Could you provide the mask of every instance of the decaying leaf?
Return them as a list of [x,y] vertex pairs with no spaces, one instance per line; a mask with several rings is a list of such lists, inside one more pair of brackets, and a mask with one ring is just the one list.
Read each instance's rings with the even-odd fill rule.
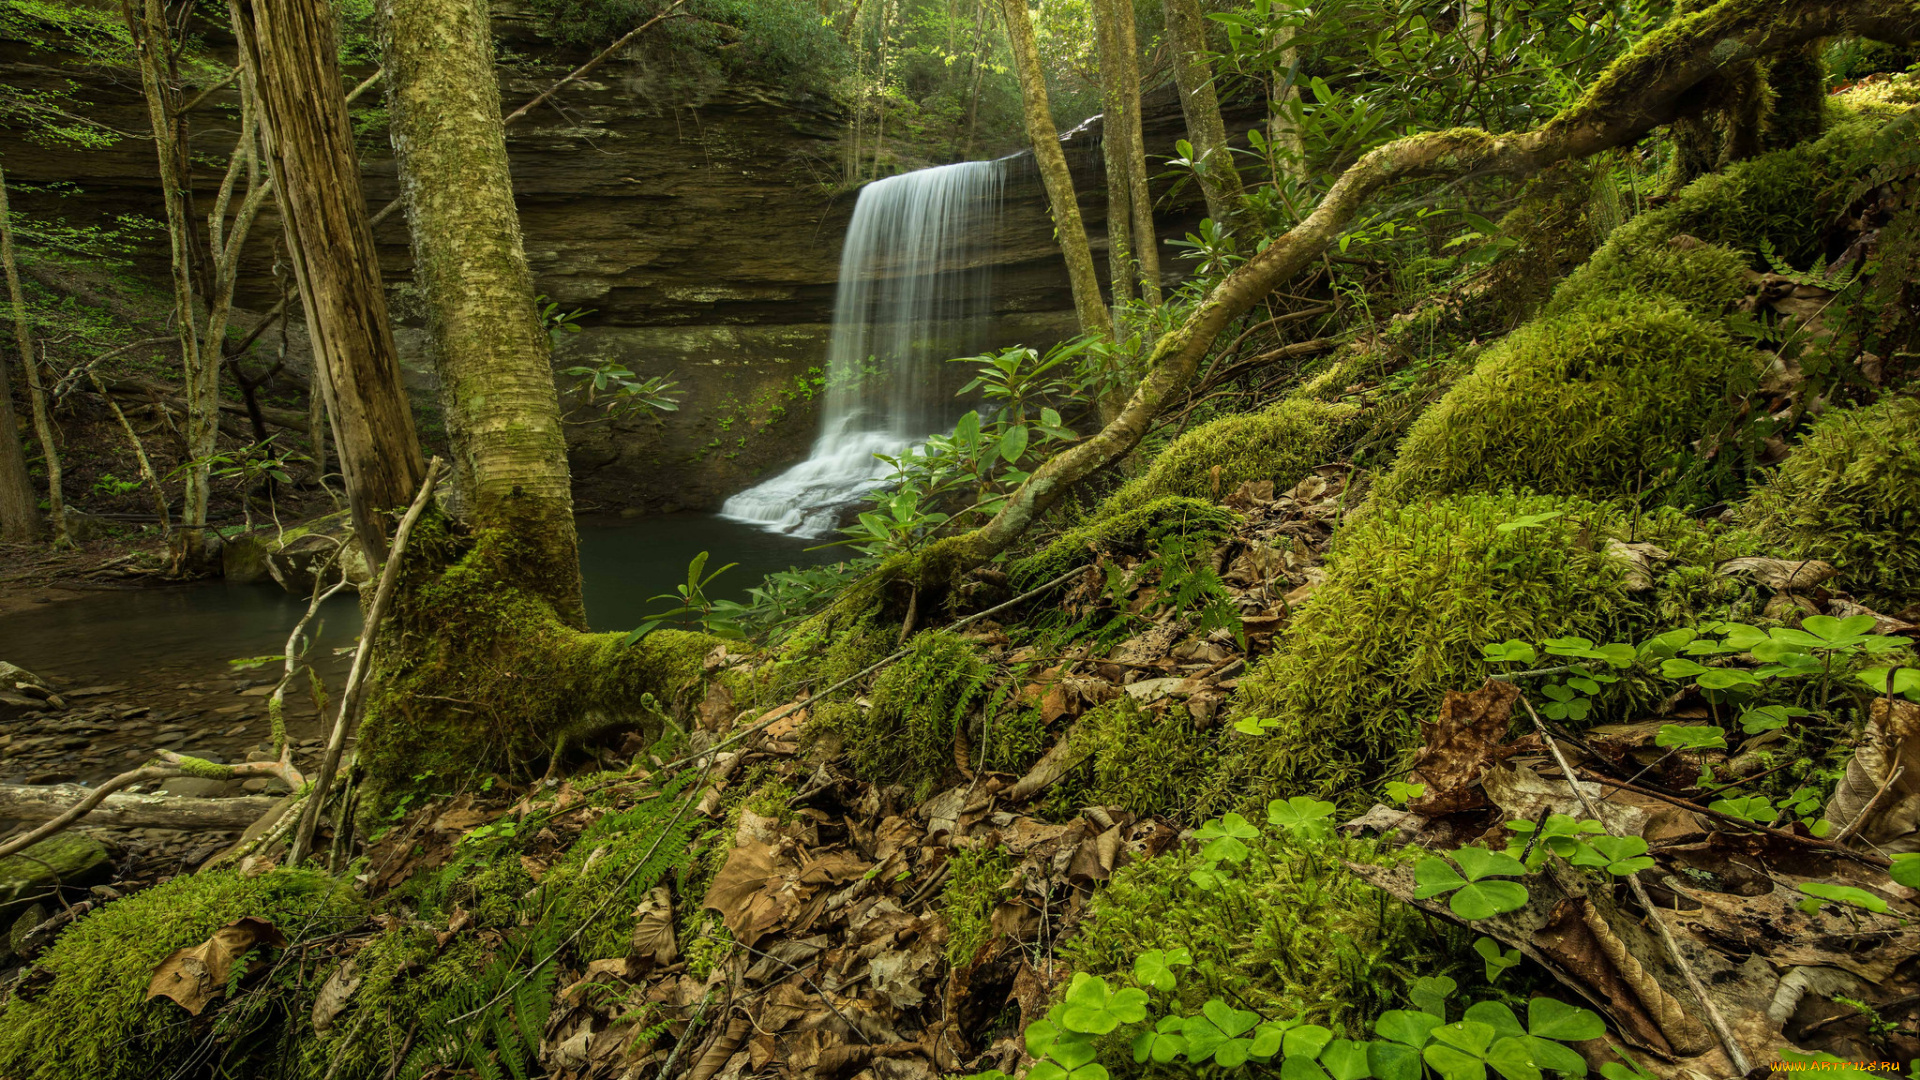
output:
[[1887,854],[1920,851],[1920,705],[1896,699],[1876,698],[1870,705],[1870,721],[1844,776],[1825,809],[1825,818]]
[[1745,576],[1774,591],[1799,592],[1809,590],[1837,576],[1837,569],[1824,561],[1808,559],[1795,560],[1757,557],[1743,557],[1725,561],[1717,566],[1717,572],[1724,576]]
[[345,1008],[351,997],[365,979],[356,972],[356,961],[349,959],[336,968],[323,983],[317,994],[312,1013],[313,1030],[318,1034],[324,1034],[331,1026],[333,1021]]
[[219,929],[203,944],[177,950],[164,959],[154,972],[145,998],[167,997],[186,1009],[191,1015],[198,1016],[212,1000],[224,993],[234,964],[260,943],[280,948],[287,943],[284,937],[270,922],[246,916]]
[[672,892],[669,888],[662,886],[652,890],[648,897],[635,910],[635,924],[631,939],[630,956],[647,960],[659,966],[671,965],[678,957],[673,918]]
[[1505,741],[1514,705],[1520,693],[1510,682],[1490,680],[1473,693],[1446,692],[1438,721],[1423,728],[1425,743],[1414,759],[1411,781],[1426,784],[1427,793],[1407,805],[1410,810],[1432,817],[1487,804],[1484,796],[1474,787],[1495,759],[1499,745]]

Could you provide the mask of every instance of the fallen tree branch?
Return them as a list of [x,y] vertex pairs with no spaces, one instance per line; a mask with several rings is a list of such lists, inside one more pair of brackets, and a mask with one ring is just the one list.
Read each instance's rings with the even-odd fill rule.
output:
[[[278,800],[267,796],[209,798],[121,792],[110,792],[89,810],[93,823],[114,828],[156,828],[182,830],[222,830],[246,827],[271,809]],[[101,790],[74,784],[53,785],[0,785],[0,818],[30,822],[55,820]],[[169,769],[147,779],[157,779],[180,775],[178,769]]]
[[442,463],[437,456],[429,462],[421,487],[396,530],[391,551],[381,572],[374,598],[366,617],[339,708],[309,799],[289,851],[287,865],[296,868],[308,853],[331,782],[338,767],[346,735],[357,720],[364,702],[367,670],[373,642],[392,600],[405,547],[414,527],[431,498]]
[[1834,35],[1855,35],[1901,45],[1920,37],[1920,10],[1909,0],[1722,0],[1707,10],[1675,18],[1641,40],[1609,68],[1579,101],[1534,130],[1497,136],[1467,128],[1405,137],[1371,151],[1342,174],[1307,218],[1238,267],[1194,307],[1184,323],[1157,341],[1144,377],[1117,416],[1096,434],[1041,463],[988,524],[932,545],[911,571],[931,580],[982,565],[1003,552],[1078,482],[1133,450],[1163,410],[1180,399],[1217,337],[1267,295],[1323,257],[1376,194],[1408,180],[1530,176],[1561,161],[1586,157],[1634,142],[1702,105],[1688,93],[1725,67]]
[[[181,776],[181,770],[175,767],[147,766],[117,775],[93,789],[88,795],[55,816],[40,827],[12,840],[0,844],[0,858],[11,856],[67,828],[100,806],[113,793],[123,788],[151,780]],[[0,788],[0,795],[10,789],[16,790],[27,785],[6,785]],[[27,816],[13,813],[9,807],[9,816]],[[21,810],[29,809],[28,804],[22,804]]]
[[[1652,924],[1667,954],[1702,1007],[1705,1018],[1739,1076],[1745,1076],[1753,1070],[1725,1019],[1674,939],[1671,931],[1646,893],[1637,870],[1626,874],[1625,879],[1637,902]],[[1592,820],[1605,822],[1600,811],[1583,789],[1573,769],[1525,695],[1521,694],[1518,699],[1527,710],[1537,732],[1547,747],[1574,794]]]
[[617,40],[585,64],[571,72],[546,90],[504,118],[503,125],[510,125],[550,99],[566,86],[583,78],[594,71],[615,53],[654,25],[671,18],[684,17],[687,13],[679,10],[687,0],[674,0],[666,8]]

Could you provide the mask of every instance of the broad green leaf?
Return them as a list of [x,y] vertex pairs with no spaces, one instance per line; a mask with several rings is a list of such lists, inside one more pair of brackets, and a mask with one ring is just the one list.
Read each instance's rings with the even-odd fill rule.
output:
[[1485,964],[1486,976],[1490,983],[1497,982],[1504,972],[1520,963],[1520,954],[1518,949],[1503,950],[1499,942],[1487,937],[1481,937],[1473,944],[1474,951],[1481,956]]
[[1280,1073],[1281,1080],[1328,1080],[1327,1074],[1314,1058],[1303,1056],[1287,1057],[1282,1061]]
[[1581,1078],[1587,1074],[1587,1066],[1584,1058],[1577,1052],[1557,1042],[1529,1035],[1519,1040],[1525,1047],[1535,1065],[1541,1069]]
[[1503,643],[1482,646],[1483,657],[1490,662],[1530,665],[1537,662],[1537,654],[1532,646],[1524,642],[1511,639]]
[[1370,1075],[1367,1044],[1352,1040],[1335,1038],[1319,1053],[1319,1063],[1334,1080],[1367,1080]]
[[1895,854],[1892,858],[1892,865],[1888,872],[1891,878],[1897,883],[1906,887],[1920,889],[1920,853]]
[[1257,1059],[1269,1059],[1281,1051],[1287,1026],[1269,1021],[1261,1023],[1253,1034],[1251,1055]]
[[1636,836],[1623,837],[1611,836],[1599,836],[1591,842],[1592,847],[1605,857],[1604,868],[1614,876],[1625,876],[1654,865],[1654,860],[1646,855],[1648,844],[1644,838]]
[[1717,800],[1709,804],[1710,810],[1751,821],[1764,823],[1772,821],[1777,815],[1777,811],[1765,796],[1748,796],[1740,798]]
[[1725,730],[1719,727],[1708,725],[1662,725],[1654,743],[1658,747],[1688,750],[1726,749]]
[[1029,440],[1029,431],[1025,425],[1015,425],[1009,427],[1002,435],[999,450],[1001,457],[1010,464],[1017,464],[1026,451]]
[[1508,1036],[1497,1041],[1487,1054],[1487,1062],[1507,1080],[1541,1080],[1540,1070],[1535,1063],[1525,1036]]
[[1463,1022],[1475,1022],[1484,1024],[1493,1029],[1497,1037],[1520,1036],[1527,1033],[1510,1007],[1498,1001],[1482,1001],[1468,1007],[1463,1015]]
[[1423,797],[1427,790],[1425,784],[1414,784],[1397,781],[1391,781],[1386,784],[1386,795],[1392,801],[1403,804],[1409,801]]
[[1424,1072],[1420,1049],[1397,1042],[1375,1041],[1367,1044],[1367,1057],[1369,1069],[1375,1080],[1421,1080]]
[[1457,984],[1452,978],[1445,976],[1423,976],[1416,979],[1409,991],[1409,996],[1415,1007],[1439,1019],[1441,1023],[1445,1023],[1446,1003],[1457,991]]
[[1563,1041],[1577,1041],[1598,1038],[1605,1034],[1605,1023],[1599,1015],[1590,1010],[1569,1004],[1550,997],[1538,996],[1528,1002],[1528,1030],[1531,1035],[1542,1038]]
[[1316,1025],[1307,1024],[1285,1032],[1283,1040],[1283,1054],[1290,1059],[1296,1057],[1316,1058],[1332,1040],[1333,1034],[1329,1029]]
[[1214,1063],[1223,1068],[1236,1069],[1244,1065],[1251,1055],[1252,1040],[1236,1038],[1228,1040],[1214,1050]]
[[1123,988],[1115,992],[1103,978],[1078,971],[1069,987],[1061,1016],[1063,1026],[1072,1031],[1097,1035],[1107,1034],[1123,1023],[1135,1023],[1144,1019],[1148,998],[1145,992],[1136,988]]
[[1336,808],[1334,803],[1317,800],[1306,796],[1295,796],[1285,800],[1275,799],[1268,804],[1268,817],[1269,823],[1306,837],[1324,835],[1328,829],[1328,820],[1334,813]]
[[1870,892],[1855,887],[1819,882],[1800,883],[1799,891],[1811,898],[1801,902],[1802,909],[1810,913],[1819,909],[1823,901],[1846,904],[1876,913],[1887,913],[1890,907],[1886,900]]
[[1449,853],[1458,864],[1469,880],[1475,881],[1492,876],[1523,876],[1526,872],[1524,865],[1511,856],[1484,848],[1469,846],[1457,849]]
[[1228,1037],[1237,1037],[1252,1029],[1261,1020],[1257,1013],[1235,1009],[1216,998],[1208,1000],[1202,1007],[1202,1015]]
[[1025,1029],[1024,1038],[1027,1051],[1031,1057],[1040,1058],[1046,1057],[1050,1049],[1060,1034],[1058,1027],[1050,1020],[1040,1019],[1031,1024]]
[[1147,950],[1135,959],[1134,970],[1135,980],[1162,992],[1171,992],[1177,987],[1177,979],[1172,967],[1191,965],[1191,956],[1186,948],[1175,948],[1168,950]]
[[[1381,1014],[1374,1024],[1374,1031],[1387,1040],[1416,1049],[1425,1045],[1431,1037],[1431,1032],[1443,1022],[1437,1013],[1421,1010],[1389,1010]],[[1445,997],[1441,996],[1438,1001],[1444,1006]]]
[[1888,694],[1888,681],[1892,681],[1892,693],[1909,696],[1920,695],[1920,668],[1908,667],[1874,667],[1856,672],[1854,676],[1878,694]]
[[1070,1071],[1074,1071],[1095,1059],[1097,1052],[1092,1039],[1082,1036],[1066,1035],[1055,1040],[1050,1047],[1048,1057]]

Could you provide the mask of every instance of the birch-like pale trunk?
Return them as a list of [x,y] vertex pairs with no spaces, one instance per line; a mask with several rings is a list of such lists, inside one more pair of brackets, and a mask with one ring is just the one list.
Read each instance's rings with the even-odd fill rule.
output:
[[547,600],[565,623],[585,627],[565,440],[551,367],[550,340],[539,319],[513,195],[493,59],[491,30],[485,0],[380,0],[378,11],[384,43],[391,134],[411,232],[416,279],[423,295],[440,379],[456,475],[475,528],[512,530],[520,565],[499,568],[507,582]]
[[1133,206],[1128,147],[1122,119],[1126,114],[1119,40],[1113,29],[1113,0],[1092,0],[1097,52],[1100,66],[1104,109],[1102,147],[1107,184],[1106,220],[1109,261],[1109,279],[1113,305],[1117,308],[1138,296],[1137,281],[1138,269],[1133,250],[1132,210]]
[[1022,96],[1027,130],[1050,202],[1060,247],[1067,264],[1075,307],[1083,332],[1112,336],[1111,317],[1103,300],[1090,247],[1071,176],[1052,116],[1027,0],[1001,0],[1009,41]]
[[1200,180],[1211,217],[1217,222],[1228,222],[1245,194],[1230,148],[1214,82],[1214,72],[1208,56],[1206,22],[1199,0],[1165,0],[1164,8],[1174,76],[1179,93],[1190,143],[1201,167]]

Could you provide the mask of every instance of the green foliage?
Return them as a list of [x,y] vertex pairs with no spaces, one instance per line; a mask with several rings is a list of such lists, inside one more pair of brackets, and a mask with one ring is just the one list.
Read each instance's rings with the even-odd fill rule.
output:
[[947,880],[942,892],[941,909],[948,931],[946,953],[949,963],[957,969],[964,969],[971,964],[981,948],[989,939],[991,915],[1013,870],[1014,861],[1007,849],[995,847],[957,850],[949,859]]
[[482,1080],[499,1080],[506,1076],[525,1080],[536,1071],[542,1036],[552,1006],[554,986],[561,968],[553,961],[565,932],[562,923],[542,922],[510,932],[487,964],[471,977],[450,987],[420,1016],[415,1047],[398,1073],[401,1080],[418,1080],[447,1068],[471,1069]]
[[1346,425],[1358,412],[1353,406],[1329,404],[1303,399],[1290,399],[1257,413],[1233,414],[1193,428],[1160,451],[1144,474],[1126,483],[1100,506],[1095,521],[1105,521],[1173,496],[1215,502],[1233,493],[1243,482],[1269,480],[1285,490],[1332,457]]
[[1557,289],[1545,311],[1548,316],[1571,314],[1610,298],[1639,297],[1673,300],[1710,319],[1724,313],[1749,293],[1750,256],[1718,244],[1680,242],[1647,229],[1627,227],[1615,232],[1611,239]]
[[[1195,1010],[1210,997],[1224,996],[1272,1016],[1297,1015],[1353,1033],[1394,1000],[1395,990],[1416,968],[1459,951],[1433,937],[1433,931],[1410,906],[1394,903],[1347,871],[1339,860],[1372,861],[1398,859],[1365,842],[1331,841],[1274,827],[1260,831],[1243,824],[1223,831],[1252,833],[1234,840],[1249,852],[1241,861],[1212,859],[1203,848],[1185,847],[1122,867],[1094,896],[1086,929],[1062,945],[1062,954],[1077,970],[1166,993],[1177,973],[1176,1004]],[[1186,966],[1166,962],[1184,953]]]
[[600,817],[578,837],[563,859],[551,868],[530,902],[531,913],[539,913],[542,922],[580,929],[574,949],[587,960],[626,955],[636,907],[660,881],[688,860],[688,848],[698,815],[683,812],[683,794],[694,776],[690,773],[664,787],[659,795],[627,810]]
[[851,717],[843,733],[857,773],[865,779],[902,783],[923,789],[953,768],[953,747],[958,726],[986,698],[989,669],[970,643],[949,632],[926,632],[912,639],[906,656],[879,674],[870,695],[871,707]]
[[1594,301],[1571,314],[1522,327],[1488,352],[1471,372],[1416,421],[1380,490],[1381,498],[1397,501],[1513,487],[1567,495],[1608,498],[1639,490],[1664,476],[1671,460],[1703,438],[1710,442],[1728,424],[1742,395],[1758,386],[1758,371],[1750,351],[1732,341],[1725,330],[1668,301]]
[[1177,814],[1191,803],[1194,792],[1214,763],[1210,740],[1195,728],[1183,708],[1154,713],[1140,707],[1131,697],[1123,696],[1086,713],[1078,722],[1072,733],[1072,752],[1083,761],[1078,782],[1069,779],[1056,793],[1055,806],[1118,806],[1139,814]]
[[1920,526],[1920,400],[1891,397],[1867,408],[1835,411],[1821,418],[1788,459],[1756,489],[1739,513],[1742,522],[1762,536],[1785,546],[1787,554],[1824,559],[1839,568],[1847,581],[1874,599],[1897,603],[1920,596],[1920,548],[1912,540]]
[[[1254,719],[1266,734],[1247,741],[1228,762],[1214,805],[1259,800],[1281,789],[1332,795],[1373,777],[1414,739],[1415,721],[1431,718],[1445,691],[1474,687],[1495,670],[1480,649],[1485,640],[1574,636],[1609,641],[1646,614],[1629,596],[1620,568],[1602,552],[1606,531],[1622,524],[1618,512],[1592,503],[1502,493],[1457,497],[1426,504],[1378,509],[1352,523],[1337,537],[1326,564],[1327,579],[1275,640],[1275,654],[1257,664],[1238,692],[1237,717]],[[1503,525],[1534,516],[1538,527],[1502,530]]]
[[1237,519],[1236,515],[1198,499],[1168,496],[1133,509],[1097,515],[1091,522],[1069,529],[1035,554],[1014,561],[1009,568],[1009,577],[1021,588],[1035,587],[1093,559],[1092,551],[1137,554],[1163,545],[1168,538],[1177,537],[1188,543],[1198,543],[1225,535]]
[[50,984],[30,995],[14,994],[0,1014],[0,1074],[25,1080],[61,1080],[81,1076],[103,1080],[141,1080],[185,1065],[200,1039],[186,1023],[184,1010],[170,1000],[144,998],[154,969],[174,950],[200,944],[219,928],[245,916],[268,920],[291,941],[328,934],[363,917],[362,903],[330,878],[314,872],[277,870],[251,879],[227,871],[181,876],[108,905],[66,931],[35,964],[36,977],[51,978]]

